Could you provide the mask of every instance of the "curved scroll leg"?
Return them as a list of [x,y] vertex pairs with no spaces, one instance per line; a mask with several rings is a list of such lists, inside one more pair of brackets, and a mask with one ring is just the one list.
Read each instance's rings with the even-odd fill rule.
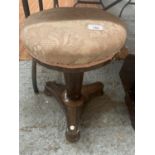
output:
[[36,74],[36,69],[37,65],[36,67],[37,63],[35,60],[32,60],[32,81],[33,89],[36,94],[40,93],[39,92],[37,85],[37,80],[36,77],[37,79]]
[[76,101],[69,100],[66,98],[68,100],[65,100],[66,108],[65,107],[66,111],[67,127],[65,135],[66,135],[66,139],[71,142],[75,142],[79,140],[80,136],[80,131],[79,126],[80,118],[82,111],[84,101],[82,97]]
[[66,139],[71,142],[75,142],[79,140],[80,136],[80,128],[79,130],[80,117],[84,108],[84,104],[92,98],[103,94],[103,84],[99,82],[82,86],[83,77],[84,73],[80,72],[74,73],[70,73],[66,72],[68,73],[64,73],[65,81],[66,85],[58,84],[55,82],[47,82],[45,88],[45,93],[50,96],[55,96],[56,98],[62,106],[66,115],[67,125],[66,135]]
[[64,75],[66,86],[66,90],[63,95],[64,97],[63,102],[64,100],[65,109],[66,113],[67,125],[66,135],[66,139],[71,142],[76,142],[80,137],[80,132],[79,127],[80,117],[83,106],[84,101],[83,97],[81,93],[83,78],[84,73],[82,72],[80,73],[64,73]]

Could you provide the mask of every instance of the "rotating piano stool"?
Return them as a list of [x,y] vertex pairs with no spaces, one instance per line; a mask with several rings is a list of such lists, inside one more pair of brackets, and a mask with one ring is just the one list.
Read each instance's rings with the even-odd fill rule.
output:
[[[51,96],[55,96],[58,101],[63,107],[66,115],[67,125],[66,133],[66,137],[70,142],[74,142],[78,140],[80,136],[79,125],[80,118],[84,105],[88,101],[93,97],[103,94],[103,84],[99,82],[93,83],[94,84],[83,85],[83,80],[84,72],[90,70],[101,67],[108,63],[119,54],[124,47],[126,39],[126,29],[124,25],[120,19],[102,10],[94,8],[54,8],[47,10],[43,11],[31,15],[26,19],[24,27],[22,31],[22,39],[31,56],[33,57],[33,64],[35,67],[36,63],[38,63],[46,67],[64,72],[65,85],[59,84],[55,82],[50,81],[46,83],[45,90],[45,94]],[[36,70],[34,66],[32,75],[34,91],[37,93],[38,91],[36,83]]]

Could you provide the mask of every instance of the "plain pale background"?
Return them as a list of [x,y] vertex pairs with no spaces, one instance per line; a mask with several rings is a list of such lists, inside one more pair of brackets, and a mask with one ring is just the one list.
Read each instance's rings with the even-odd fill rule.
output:
[[[135,155],[155,155],[155,6],[155,1],[153,0],[141,1],[143,0],[136,0],[136,65],[136,151]],[[1,21],[0,26],[0,64],[0,102],[0,153],[2,155],[19,155],[19,131],[19,82],[19,44],[19,0],[7,0],[5,1],[1,1],[0,17]]]

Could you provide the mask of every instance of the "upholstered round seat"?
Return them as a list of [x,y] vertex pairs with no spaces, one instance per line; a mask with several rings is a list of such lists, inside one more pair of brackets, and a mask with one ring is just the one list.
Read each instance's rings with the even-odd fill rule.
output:
[[85,66],[90,66],[102,63],[111,59],[121,50],[125,43],[126,37],[126,30],[124,24],[120,20],[120,19],[102,10],[93,8],[56,8],[54,9],[46,10],[32,15],[26,19],[24,27],[22,33],[22,39],[29,51],[29,54],[34,58],[45,64],[62,67],[73,68]]

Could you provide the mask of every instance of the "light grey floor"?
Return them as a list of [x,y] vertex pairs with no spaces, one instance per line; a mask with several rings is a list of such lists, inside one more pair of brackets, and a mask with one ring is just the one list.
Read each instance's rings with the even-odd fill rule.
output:
[[[92,100],[87,106],[81,121],[81,138],[78,143],[72,144],[67,142],[64,135],[66,127],[64,114],[61,108],[57,102],[53,97],[46,97],[44,94],[36,95],[33,93],[31,81],[31,61],[24,61],[20,63],[20,102],[19,100],[20,108],[20,155],[89,155],[134,155],[134,131],[131,126],[129,117],[128,112],[126,106],[124,102],[124,93],[119,76],[119,72],[122,62],[114,62],[100,69],[93,71],[87,72],[85,76],[84,83],[88,83],[96,81],[102,81],[105,85],[105,94],[102,96]],[[39,89],[42,91],[46,80],[55,80],[58,82],[63,82],[63,77],[61,73],[56,71],[52,71],[39,66],[38,69],[38,81]]]

